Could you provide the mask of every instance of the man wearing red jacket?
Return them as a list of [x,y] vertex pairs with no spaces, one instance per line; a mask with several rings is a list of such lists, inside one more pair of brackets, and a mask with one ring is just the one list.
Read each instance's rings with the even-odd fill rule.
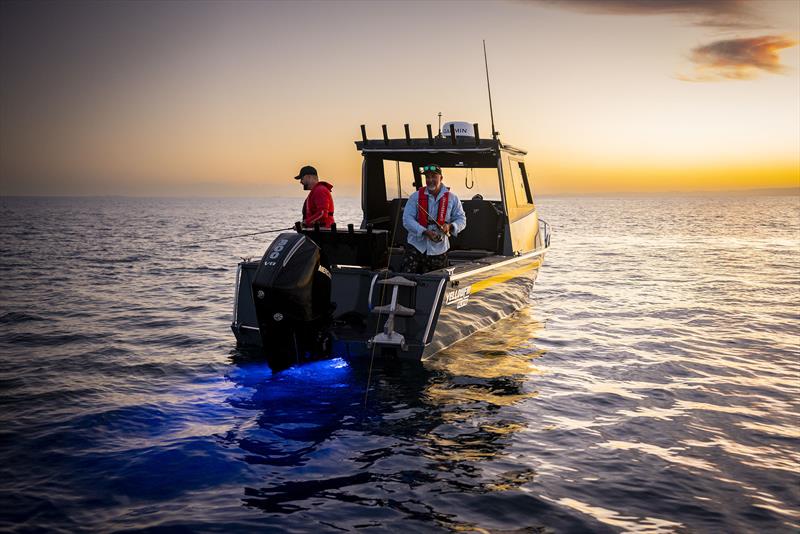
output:
[[329,228],[334,221],[334,205],[331,192],[333,186],[329,183],[324,181],[320,181],[316,169],[311,166],[303,166],[296,178],[303,186],[304,190],[310,191],[303,205],[302,211],[303,219],[303,226],[312,227],[317,223],[324,228]]

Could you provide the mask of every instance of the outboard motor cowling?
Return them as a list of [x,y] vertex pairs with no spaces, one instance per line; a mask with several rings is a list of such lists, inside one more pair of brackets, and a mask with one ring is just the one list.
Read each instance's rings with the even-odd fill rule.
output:
[[320,248],[308,237],[295,233],[283,233],[278,236],[269,247],[262,258],[252,283],[253,298],[263,346],[270,363],[287,364],[299,360],[308,353],[315,353],[326,350],[324,335],[331,314],[330,295],[330,274],[320,267]]

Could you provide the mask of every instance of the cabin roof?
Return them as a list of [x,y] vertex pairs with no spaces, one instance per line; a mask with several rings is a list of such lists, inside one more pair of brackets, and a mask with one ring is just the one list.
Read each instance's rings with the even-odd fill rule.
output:
[[363,153],[407,153],[432,154],[449,153],[456,154],[460,153],[469,154],[479,153],[488,154],[504,151],[523,156],[527,153],[526,151],[503,143],[498,139],[477,139],[473,137],[457,137],[454,145],[452,138],[434,137],[432,139],[422,138],[378,139],[355,141],[357,149]]

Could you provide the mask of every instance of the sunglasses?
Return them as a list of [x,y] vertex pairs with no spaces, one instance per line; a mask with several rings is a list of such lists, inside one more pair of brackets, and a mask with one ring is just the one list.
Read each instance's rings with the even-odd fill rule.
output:
[[437,165],[427,165],[422,167],[422,173],[429,172],[441,173],[441,168]]

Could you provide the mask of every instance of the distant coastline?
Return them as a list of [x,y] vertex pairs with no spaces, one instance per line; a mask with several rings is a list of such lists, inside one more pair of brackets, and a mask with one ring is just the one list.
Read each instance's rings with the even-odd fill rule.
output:
[[719,190],[671,191],[655,192],[613,191],[577,193],[543,193],[536,195],[541,198],[570,197],[606,198],[611,197],[619,198],[664,197],[747,197],[800,196],[800,187],[790,187],[786,188],[762,188]]
[[[800,186],[784,188],[766,188],[715,190],[677,191],[611,191],[578,193],[574,192],[554,193],[537,193],[538,198],[641,198],[664,197],[768,197],[783,196],[787,197],[800,196]],[[7,193],[0,193],[0,198],[59,198],[63,199],[74,198],[138,198],[171,199],[255,198],[272,198],[301,199],[306,195],[301,189],[297,193],[282,191],[278,195],[272,196],[261,194],[239,194],[223,195],[210,192],[203,194],[182,194],[178,192],[159,194],[150,193],[130,194],[55,193],[47,194]],[[358,195],[346,194],[340,194],[340,198],[358,198]]]

